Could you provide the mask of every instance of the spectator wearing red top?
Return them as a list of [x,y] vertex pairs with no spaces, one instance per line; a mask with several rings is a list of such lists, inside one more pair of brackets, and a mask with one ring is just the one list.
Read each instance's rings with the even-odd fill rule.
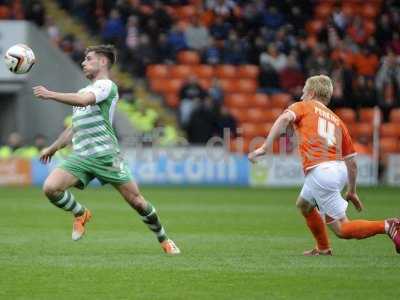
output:
[[369,36],[368,33],[365,28],[362,19],[358,16],[354,18],[353,22],[347,31],[350,36],[357,44],[361,44],[365,43]]

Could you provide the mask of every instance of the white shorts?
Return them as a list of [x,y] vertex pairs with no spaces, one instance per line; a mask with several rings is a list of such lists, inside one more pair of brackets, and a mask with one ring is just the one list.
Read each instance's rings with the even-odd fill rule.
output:
[[347,168],[343,161],[329,161],[321,164],[310,170],[308,174],[306,175],[304,184],[300,194],[303,199],[318,207],[319,211],[323,214],[335,220],[340,219],[346,216],[346,210],[349,203],[342,197],[341,192],[348,180]]

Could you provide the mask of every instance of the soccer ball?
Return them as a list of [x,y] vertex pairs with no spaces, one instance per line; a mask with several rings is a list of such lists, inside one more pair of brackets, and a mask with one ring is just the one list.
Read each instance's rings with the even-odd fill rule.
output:
[[29,72],[35,62],[35,56],[31,48],[23,44],[16,44],[7,50],[4,57],[5,63],[8,69],[12,72],[18,74],[23,74]]

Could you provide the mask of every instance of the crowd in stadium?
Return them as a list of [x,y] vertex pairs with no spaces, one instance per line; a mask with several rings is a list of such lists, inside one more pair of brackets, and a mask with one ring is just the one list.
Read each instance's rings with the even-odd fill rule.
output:
[[[149,65],[164,65],[169,66],[180,63],[179,55],[188,50],[198,56],[199,64],[212,66],[227,65],[239,66],[252,65],[257,67],[257,88],[255,92],[270,95],[285,93],[298,100],[306,77],[317,74],[327,74],[335,81],[331,107],[351,107],[356,111],[361,107],[379,106],[383,113],[384,121],[388,122],[391,108],[400,107],[400,5],[394,0],[348,1],[325,1],[265,0],[243,1],[239,0],[173,1],[143,0],[123,1],[72,1],[58,0],[58,4],[87,26],[90,32],[101,37],[104,42],[115,44],[120,50],[120,66],[136,77],[147,78]],[[212,135],[221,135],[222,128],[228,127],[234,136],[240,121],[224,106],[227,96],[220,78],[213,77],[205,86],[201,79],[191,74],[176,92],[177,100],[172,106],[177,109],[180,123],[192,143],[205,143]],[[70,55],[74,61],[80,62],[84,54],[84,43],[72,35],[62,35],[51,17],[46,15],[40,1],[32,1],[25,8],[25,18],[33,21],[46,30],[53,42]]]

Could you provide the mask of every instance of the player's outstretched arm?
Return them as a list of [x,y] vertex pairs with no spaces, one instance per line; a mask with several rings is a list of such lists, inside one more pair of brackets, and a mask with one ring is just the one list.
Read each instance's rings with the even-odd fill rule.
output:
[[33,86],[33,92],[36,97],[47,100],[52,100],[69,105],[73,106],[77,106],[84,107],[96,103],[95,95],[91,92],[81,93],[62,93],[51,91],[43,86]]
[[293,116],[290,112],[286,111],[282,113],[274,123],[270,131],[266,140],[263,145],[254,151],[250,153],[249,152],[248,159],[253,163],[255,163],[256,158],[257,158],[264,155],[272,149],[274,140],[279,137],[282,133],[287,128],[290,123],[294,121],[294,117]]
[[347,168],[348,174],[348,182],[347,187],[346,200],[352,202],[352,203],[358,211],[362,211],[363,207],[363,205],[357,194],[356,188],[357,168],[357,164],[354,157],[353,156],[346,159],[345,158],[345,163]]
[[58,150],[63,148],[69,144],[71,143],[73,134],[72,129],[70,126],[69,128],[65,129],[56,140],[50,146],[43,149],[40,154],[40,161],[45,164],[51,161],[51,160],[53,156]]

